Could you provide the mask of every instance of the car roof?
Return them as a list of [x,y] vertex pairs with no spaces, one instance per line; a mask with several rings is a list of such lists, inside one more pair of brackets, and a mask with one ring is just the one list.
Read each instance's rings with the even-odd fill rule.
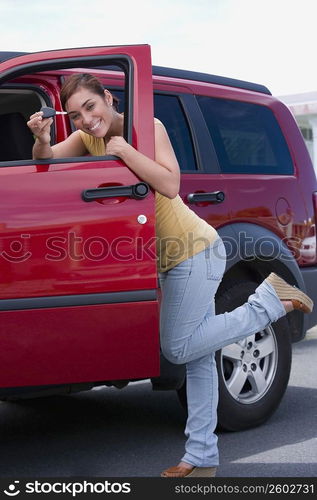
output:
[[[152,66],[152,71],[153,75],[188,80],[192,80],[201,82],[210,83],[238,88],[271,95],[271,93],[267,87],[263,85],[247,81],[231,78],[211,74],[174,68],[159,66]],[[29,52],[20,52],[0,51],[0,62],[2,62],[18,56],[29,54]],[[98,66],[100,70],[103,67]]]

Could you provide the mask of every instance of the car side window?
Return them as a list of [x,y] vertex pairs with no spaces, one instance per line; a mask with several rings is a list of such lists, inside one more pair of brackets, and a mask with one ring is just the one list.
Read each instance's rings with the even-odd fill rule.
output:
[[[164,124],[170,139],[179,164],[182,171],[190,171],[197,170],[197,166],[194,152],[193,143],[188,123],[178,96],[156,93],[158,94],[154,94],[154,116],[160,120]],[[109,87],[107,88],[119,99],[119,110],[121,113],[124,109],[124,98],[123,91]]]
[[265,106],[251,103],[203,96],[196,96],[197,100],[202,112],[217,154],[222,171],[227,173],[278,174],[293,174],[293,165],[290,153],[282,132],[272,111]]
[[154,116],[160,120],[165,126],[170,139],[178,161],[181,171],[190,171],[197,170],[197,165],[195,157],[193,143],[189,126],[180,101],[177,95],[157,94],[154,95]]

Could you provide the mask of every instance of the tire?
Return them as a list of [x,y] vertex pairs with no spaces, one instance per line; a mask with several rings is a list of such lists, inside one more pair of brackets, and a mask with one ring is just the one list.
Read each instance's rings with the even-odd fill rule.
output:
[[[287,387],[291,368],[292,354],[290,329],[287,319],[283,317],[262,331],[248,337],[242,341],[227,346],[216,353],[216,357],[219,383],[218,428],[229,431],[240,431],[261,425],[270,418],[280,403]],[[233,284],[226,289],[222,291],[216,302],[216,310],[217,314],[232,310],[245,302],[259,284],[249,281]],[[183,406],[187,409],[186,394],[186,384],[177,393]],[[265,355],[261,355],[262,349],[266,350]],[[232,383],[236,380],[236,385]]]

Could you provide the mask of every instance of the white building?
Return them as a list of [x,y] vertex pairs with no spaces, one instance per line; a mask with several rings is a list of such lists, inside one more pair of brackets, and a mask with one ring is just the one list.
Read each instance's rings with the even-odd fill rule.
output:
[[317,174],[317,91],[309,92],[291,95],[279,96],[278,98],[287,105],[292,112],[297,122],[305,140],[306,144],[314,165],[315,171]]

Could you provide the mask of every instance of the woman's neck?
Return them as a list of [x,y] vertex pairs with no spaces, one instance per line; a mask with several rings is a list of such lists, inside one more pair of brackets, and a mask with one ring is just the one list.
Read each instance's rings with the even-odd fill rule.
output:
[[123,136],[123,130],[124,118],[123,114],[124,113],[120,114],[115,111],[114,110],[114,115],[111,126],[110,127],[104,139],[106,142],[111,138],[109,137],[118,136]]

